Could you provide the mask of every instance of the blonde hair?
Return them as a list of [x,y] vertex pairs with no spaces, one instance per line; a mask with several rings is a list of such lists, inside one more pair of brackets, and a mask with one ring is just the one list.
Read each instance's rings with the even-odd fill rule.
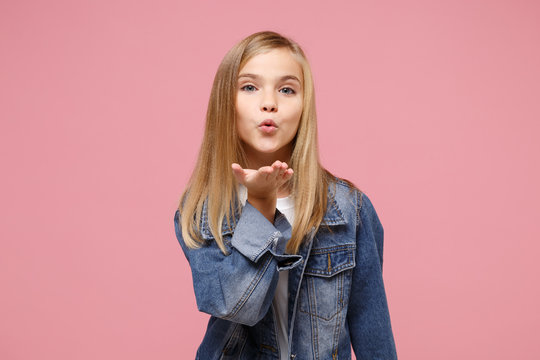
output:
[[239,70],[255,55],[277,48],[288,48],[302,67],[303,75],[303,109],[297,133],[293,140],[293,151],[288,165],[294,170],[294,174],[288,185],[295,204],[294,210],[295,218],[292,228],[292,236],[287,245],[287,252],[293,254],[297,253],[306,235],[320,226],[327,208],[328,185],[336,181],[335,177],[321,166],[319,159],[317,133],[317,124],[313,78],[309,64],[303,51],[297,43],[275,32],[263,31],[251,35],[240,41],[226,54],[218,68],[213,84],[207,109],[205,130],[196,165],[180,201],[179,209],[181,216],[182,235],[186,245],[191,248],[200,247],[204,242],[200,235],[200,224],[204,204],[207,199],[208,219],[210,230],[217,244],[224,254],[228,254],[220,231],[225,217],[229,227],[237,221],[235,213],[240,210],[240,205],[236,200],[238,196],[238,184],[231,170],[231,164],[235,162],[246,168],[247,159],[236,129],[236,115],[235,108]]

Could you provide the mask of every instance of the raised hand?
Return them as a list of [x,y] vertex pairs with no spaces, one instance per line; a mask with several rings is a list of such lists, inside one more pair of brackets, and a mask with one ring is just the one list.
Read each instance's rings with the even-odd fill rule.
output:
[[273,223],[277,198],[277,192],[282,185],[292,177],[293,173],[293,169],[289,168],[287,164],[278,160],[274,162],[271,166],[263,166],[257,170],[251,169],[244,169],[238,164],[234,162],[231,166],[234,174],[238,182],[246,186],[248,193],[248,201],[260,211],[269,221]]
[[291,178],[293,174],[293,170],[284,162],[277,160],[270,166],[263,166],[257,170],[251,169],[244,169],[238,164],[234,162],[231,166],[234,174],[238,182],[244,185],[248,191],[248,197],[253,198],[264,199],[277,197],[277,191],[283,184]]

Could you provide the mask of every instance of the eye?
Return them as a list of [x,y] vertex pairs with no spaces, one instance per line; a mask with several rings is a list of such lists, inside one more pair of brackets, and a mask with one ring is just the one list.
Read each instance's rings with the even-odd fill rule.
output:
[[282,92],[288,95],[296,94],[295,93],[295,92],[292,88],[288,87],[286,87],[281,89],[280,90],[280,91],[285,90],[285,92]]
[[250,92],[255,90],[256,88],[252,85],[246,85],[240,88],[240,89],[244,91],[248,91]]

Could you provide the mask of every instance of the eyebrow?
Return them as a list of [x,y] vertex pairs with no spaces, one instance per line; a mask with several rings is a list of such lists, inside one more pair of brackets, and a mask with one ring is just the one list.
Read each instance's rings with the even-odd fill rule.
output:
[[[296,76],[292,75],[285,75],[279,78],[280,81],[291,80],[297,81],[300,85],[301,83],[301,82]],[[261,76],[254,74],[249,73],[239,74],[238,79],[245,77],[256,79],[256,80],[261,78],[259,77]]]

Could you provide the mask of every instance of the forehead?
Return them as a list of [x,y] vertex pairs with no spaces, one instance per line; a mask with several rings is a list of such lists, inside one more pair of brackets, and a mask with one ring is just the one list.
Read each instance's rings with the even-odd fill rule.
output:
[[244,64],[244,66],[240,69],[239,76],[246,73],[255,74],[265,78],[280,78],[287,75],[292,75],[303,81],[302,69],[301,65],[294,55],[287,48],[277,48],[261,53],[254,56]]

